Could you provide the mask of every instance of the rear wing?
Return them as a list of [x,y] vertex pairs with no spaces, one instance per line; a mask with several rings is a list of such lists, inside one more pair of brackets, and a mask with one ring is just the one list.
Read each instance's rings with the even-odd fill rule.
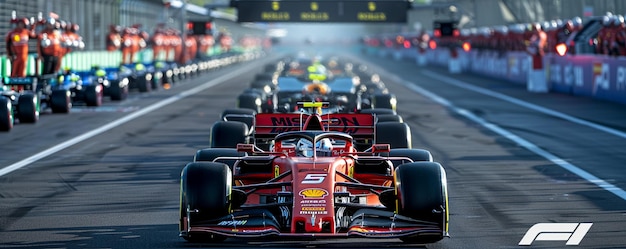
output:
[[[349,134],[356,139],[366,139],[373,140],[375,132],[375,116],[372,114],[366,114],[338,113],[320,115],[322,128],[326,131],[330,131],[341,132]],[[255,115],[255,139],[267,139],[272,138],[281,133],[291,131],[299,131],[304,129],[305,121],[312,115],[304,113],[260,113]]]
[[35,77],[5,77],[3,78],[2,79],[2,83],[3,85],[12,86],[22,86],[27,90],[35,90],[37,85],[37,78]]

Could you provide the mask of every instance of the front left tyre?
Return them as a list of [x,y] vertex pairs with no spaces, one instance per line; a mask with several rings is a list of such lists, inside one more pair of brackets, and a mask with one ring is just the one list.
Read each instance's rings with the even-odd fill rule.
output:
[[39,99],[36,94],[30,93],[25,93],[20,95],[18,99],[17,112],[17,117],[21,123],[34,123],[38,121],[40,112],[39,111]]
[[10,131],[13,127],[14,120],[13,119],[12,106],[11,101],[7,98],[0,96],[0,131]]
[[229,214],[231,205],[230,200],[232,189],[232,172],[228,165],[222,163],[206,162],[193,162],[187,164],[184,168],[181,173],[180,210],[179,228],[184,239],[191,242],[218,242],[222,241],[226,238],[222,236],[203,234],[191,234],[187,233],[187,229],[200,222],[219,218]]

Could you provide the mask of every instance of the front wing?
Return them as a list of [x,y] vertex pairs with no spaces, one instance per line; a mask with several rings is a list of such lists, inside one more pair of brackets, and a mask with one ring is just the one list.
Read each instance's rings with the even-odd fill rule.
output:
[[397,238],[418,235],[431,235],[446,236],[444,229],[435,223],[417,220],[401,215],[396,214],[391,211],[371,208],[365,208],[356,212],[350,220],[349,226],[341,231],[333,233],[302,233],[284,232],[286,229],[281,229],[280,222],[270,211],[254,209],[238,212],[213,220],[197,222],[192,222],[186,226],[187,230],[180,233],[180,237],[189,237],[215,235],[219,235],[229,237],[263,237],[268,236],[314,238],[360,237],[373,238]]

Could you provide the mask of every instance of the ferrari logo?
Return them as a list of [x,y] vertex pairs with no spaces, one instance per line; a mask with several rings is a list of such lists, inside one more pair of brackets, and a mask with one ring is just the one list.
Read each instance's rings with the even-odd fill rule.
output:
[[275,165],[274,168],[274,176],[275,178],[279,176],[280,174],[280,167],[279,165]]
[[280,3],[277,1],[273,1],[272,4],[272,10],[277,11],[280,9]]
[[312,11],[317,11],[319,8],[318,3],[316,2],[311,2],[310,7]]
[[368,7],[369,11],[373,11],[372,12],[376,10],[376,3],[374,2],[368,2]]

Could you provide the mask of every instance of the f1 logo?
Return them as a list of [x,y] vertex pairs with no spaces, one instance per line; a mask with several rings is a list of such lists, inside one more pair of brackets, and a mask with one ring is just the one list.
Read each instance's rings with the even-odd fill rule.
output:
[[537,223],[529,229],[521,240],[518,245],[523,246],[530,246],[535,241],[567,241],[565,245],[578,245],[587,233],[593,224],[594,223]]

